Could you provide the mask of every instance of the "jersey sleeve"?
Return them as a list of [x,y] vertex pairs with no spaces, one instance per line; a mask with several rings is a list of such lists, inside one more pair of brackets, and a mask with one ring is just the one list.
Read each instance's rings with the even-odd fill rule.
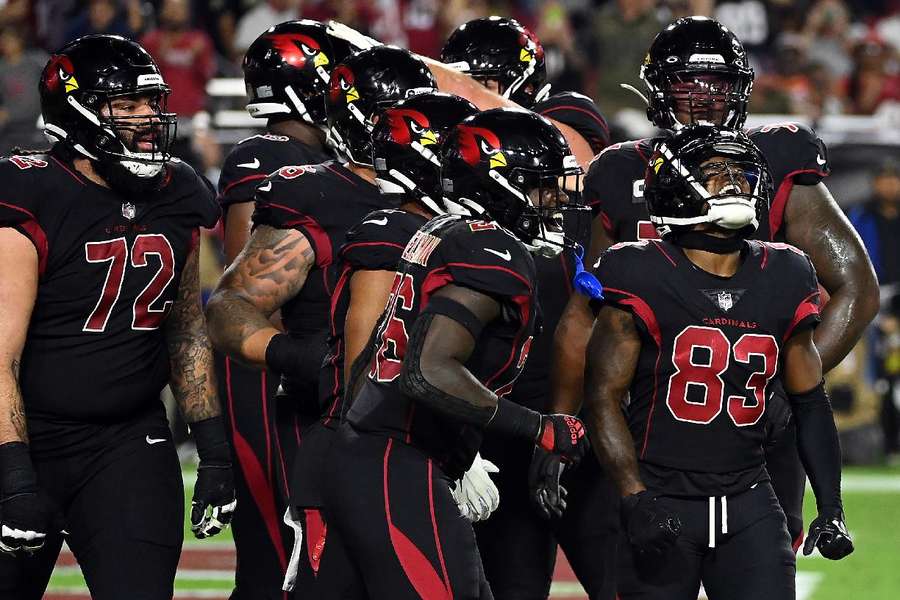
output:
[[823,141],[808,127],[799,123],[784,123],[763,126],[750,131],[750,137],[759,147],[766,158],[776,186],[780,186],[781,182],[789,180],[798,185],[816,185],[831,172],[827,156],[827,149]]
[[657,344],[661,344],[660,329],[654,312],[649,303],[649,295],[645,287],[647,281],[654,278],[640,275],[646,271],[639,266],[647,242],[616,243],[604,252],[592,268],[595,275],[603,286],[603,299],[590,301],[591,308],[596,314],[605,304],[632,314],[639,328],[653,338]]
[[587,96],[574,92],[565,92],[558,94],[554,94],[534,107],[534,112],[572,127],[586,140],[595,154],[603,150],[610,142],[609,127],[595,102]]
[[536,270],[533,259],[521,243],[494,223],[479,221],[467,221],[459,226],[458,230],[440,245],[441,258],[454,284],[464,286],[494,297],[514,299],[534,294]]
[[13,156],[0,160],[0,187],[8,191],[0,198],[0,227],[9,227],[17,230],[31,241],[37,251],[39,262],[39,273],[44,274],[49,248],[47,236],[39,218],[38,198],[42,195],[30,171],[48,168],[48,163],[43,156],[24,157]]
[[815,269],[807,255],[795,247],[785,244],[778,244],[774,251],[779,253],[782,271],[779,275],[779,281],[785,281],[787,308],[785,314],[782,339],[786,341],[796,334],[808,329],[816,327],[820,321],[820,291]]
[[424,221],[421,217],[397,210],[379,210],[368,214],[347,232],[346,241],[340,251],[340,257],[355,269],[368,270],[395,270],[408,241]]
[[253,201],[255,188],[276,168],[271,168],[269,157],[263,156],[259,148],[247,142],[234,147],[224,161],[218,183],[218,201],[224,209],[233,204]]
[[609,146],[591,162],[584,180],[584,201],[590,208],[595,219],[599,218],[610,237],[615,240],[630,241],[635,236],[623,237],[622,226],[628,222],[636,186],[642,182],[646,159],[641,159],[633,148],[627,147],[637,142],[625,142]]
[[252,228],[265,225],[278,229],[294,229],[303,234],[315,251],[317,267],[323,268],[331,264],[335,251],[323,225],[321,213],[325,210],[336,210],[333,206],[329,207],[322,202],[323,195],[319,178],[307,175],[317,172],[314,166],[286,166],[271,174],[255,191],[255,208],[252,218]]

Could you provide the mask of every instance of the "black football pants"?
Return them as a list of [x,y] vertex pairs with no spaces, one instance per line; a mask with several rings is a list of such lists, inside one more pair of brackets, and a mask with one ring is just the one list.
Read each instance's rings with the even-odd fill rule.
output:
[[299,429],[293,430],[295,415],[285,414],[287,406],[280,409],[275,394],[279,378],[267,372],[248,368],[217,353],[216,362],[219,392],[232,449],[237,503],[237,508],[231,525],[237,554],[237,565],[232,600],[285,600],[288,596],[280,590],[293,540],[293,533],[282,521],[287,503],[288,463],[296,449]]
[[325,555],[334,533],[345,548],[353,566],[361,578],[367,597],[373,600],[447,600],[485,600],[493,598],[486,581],[471,524],[462,517],[450,491],[449,482],[439,467],[425,454],[413,447],[395,439],[356,432],[346,423],[339,429],[339,437],[332,447],[330,463],[324,486],[325,514],[329,529]]
[[502,438],[487,437],[481,449],[482,456],[496,464],[501,472],[492,476],[500,492],[500,505],[488,520],[474,524],[487,578],[496,600],[534,600],[547,598],[552,580],[558,542],[580,582],[592,600],[614,600],[615,594],[616,552],[620,525],[618,496],[612,483],[604,474],[592,454],[588,455],[575,470],[564,474],[563,483],[568,492],[568,505],[562,519],[545,520],[532,508],[528,493],[528,468],[533,450],[533,444]]
[[662,497],[658,500],[679,516],[682,523],[682,533],[675,545],[662,560],[648,560],[637,556],[623,535],[620,542],[618,594],[621,600],[696,600],[701,581],[710,600],[795,600],[795,558],[783,514],[771,486],[764,482],[744,492],[725,498],[694,497],[690,498]]
[[[62,510],[67,534],[64,538],[77,559],[94,600],[172,600],[176,569],[183,541],[184,495],[180,466],[167,424],[163,416],[156,425],[129,428],[113,441],[97,448],[54,459],[33,459],[39,482]],[[58,534],[48,537],[44,547],[31,556],[10,556],[0,553],[0,600],[37,600],[42,598],[64,539]]]

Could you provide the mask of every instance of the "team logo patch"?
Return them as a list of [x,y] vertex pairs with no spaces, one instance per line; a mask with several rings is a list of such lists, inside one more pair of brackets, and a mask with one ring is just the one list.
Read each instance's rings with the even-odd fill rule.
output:
[[490,169],[502,168],[507,166],[507,160],[505,156],[500,150],[501,143],[498,136],[486,128],[458,125],[460,154],[465,161],[472,166],[476,166],[481,160],[488,160]]
[[136,208],[134,204],[128,202],[124,202],[121,207],[121,213],[123,217],[129,220],[133,220],[136,215]]
[[321,49],[320,45],[311,37],[297,33],[284,33],[280,34],[272,34],[266,37],[271,41],[273,46],[287,63],[299,69],[305,67],[308,61],[312,60],[315,67],[327,66],[330,62],[327,56]]

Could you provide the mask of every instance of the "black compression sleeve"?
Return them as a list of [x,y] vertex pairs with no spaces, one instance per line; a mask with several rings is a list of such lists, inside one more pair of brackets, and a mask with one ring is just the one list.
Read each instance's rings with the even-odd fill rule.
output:
[[494,401],[489,403],[479,403],[477,398],[470,399],[463,397],[466,393],[464,386],[469,388],[472,382],[461,382],[460,389],[453,389],[452,385],[445,385],[446,389],[435,386],[426,378],[421,368],[422,351],[428,330],[436,313],[424,313],[416,320],[410,333],[398,383],[402,392],[436,411],[456,420],[484,427],[490,420],[496,410],[496,396],[486,390]]
[[789,394],[797,429],[798,447],[802,463],[808,474],[816,499],[819,515],[829,509],[842,509],[840,484],[841,476],[841,449],[830,403],[825,390],[824,381],[810,391],[799,394]]
[[502,397],[498,402],[496,412],[488,425],[488,429],[506,435],[536,441],[541,430],[542,420],[541,414]]
[[37,487],[37,478],[31,461],[29,447],[23,442],[11,442],[0,445],[0,492],[4,499],[18,494],[33,492]]
[[207,466],[216,465],[231,465],[231,456],[225,432],[225,423],[223,417],[217,416],[189,424],[190,430],[197,449],[198,456],[203,464]]
[[327,340],[327,331],[323,330],[319,335],[300,339],[296,338],[284,333],[279,333],[272,337],[266,348],[265,358],[267,366],[276,373],[282,374],[292,379],[297,379],[306,382],[317,382],[324,358],[328,351]]
[[472,336],[474,340],[478,340],[483,329],[484,325],[475,314],[461,303],[451,298],[444,296],[434,296],[428,303],[423,313],[441,314],[453,320],[467,329]]

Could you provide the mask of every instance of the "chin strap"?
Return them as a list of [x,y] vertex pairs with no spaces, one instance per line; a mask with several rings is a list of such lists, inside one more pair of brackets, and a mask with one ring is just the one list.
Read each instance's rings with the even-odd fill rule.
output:
[[578,292],[592,299],[600,300],[603,299],[603,287],[599,280],[591,273],[585,270],[583,263],[584,248],[579,244],[577,244],[574,251],[575,267],[575,274],[572,281],[574,289]]
[[673,231],[671,235],[672,242],[677,245],[686,248],[697,249],[719,254],[728,254],[736,252],[742,248],[745,236],[738,234],[728,237],[720,237],[714,236],[695,230],[682,231],[684,232]]

